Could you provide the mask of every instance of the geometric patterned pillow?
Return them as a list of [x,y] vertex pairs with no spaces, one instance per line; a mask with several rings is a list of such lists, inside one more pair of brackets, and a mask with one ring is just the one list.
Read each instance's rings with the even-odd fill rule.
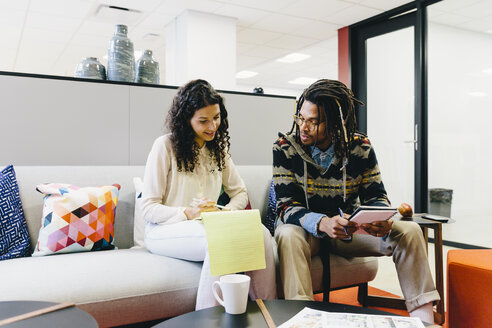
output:
[[51,183],[36,186],[38,191],[45,194],[43,208],[43,217],[38,239],[33,256],[39,256],[62,253],[105,250],[114,249],[114,223],[117,203],[120,186],[116,184],[111,186],[87,187],[79,187],[67,184]]
[[13,166],[9,165],[0,172],[0,260],[26,256],[30,256],[30,239],[23,211],[17,182]]

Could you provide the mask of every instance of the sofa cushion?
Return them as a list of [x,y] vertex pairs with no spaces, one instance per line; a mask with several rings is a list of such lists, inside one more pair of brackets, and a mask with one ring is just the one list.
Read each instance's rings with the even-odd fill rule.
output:
[[120,185],[93,187],[82,187],[66,184],[51,183],[37,186],[37,190],[44,194],[43,216],[38,239],[33,256],[51,255],[57,253],[64,253],[113,249],[115,215]]
[[13,166],[9,165],[0,172],[0,260],[26,256],[30,256],[30,243],[28,230],[24,215],[15,173]]
[[[0,272],[11,279],[0,279],[0,301],[9,300],[40,300],[56,302],[74,302],[78,304],[100,302],[144,295],[151,295],[164,292],[180,290],[197,289],[202,263],[198,262],[185,261],[152,254],[144,249],[136,248],[93,252],[83,252],[41,257],[22,258],[0,262]],[[189,300],[194,303],[196,294]],[[23,288],[17,288],[21,283]],[[12,283],[12,279],[19,283]]]

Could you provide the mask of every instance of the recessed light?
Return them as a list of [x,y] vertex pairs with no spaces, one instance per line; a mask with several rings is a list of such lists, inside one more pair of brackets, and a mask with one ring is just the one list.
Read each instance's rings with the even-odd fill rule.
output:
[[303,77],[299,77],[293,80],[287,82],[291,84],[306,85],[310,85],[318,80],[315,78]]
[[304,54],[300,53],[292,53],[283,57],[276,59],[276,61],[284,63],[293,63],[301,61],[311,57],[311,55]]
[[473,92],[469,92],[468,94],[469,96],[478,97],[483,97],[487,96],[487,94],[483,92],[477,91]]
[[245,70],[241,71],[236,74],[236,78],[240,79],[244,79],[253,77],[257,75],[259,73],[252,71]]

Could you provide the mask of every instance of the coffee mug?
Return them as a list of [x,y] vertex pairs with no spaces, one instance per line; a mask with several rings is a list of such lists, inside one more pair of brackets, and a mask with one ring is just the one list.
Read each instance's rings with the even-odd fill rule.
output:
[[[226,312],[230,314],[241,314],[246,312],[250,282],[250,277],[242,274],[231,274],[220,277],[219,281],[214,281],[212,287],[214,296],[219,303],[224,307]],[[223,299],[220,298],[217,292],[217,285],[222,292]]]

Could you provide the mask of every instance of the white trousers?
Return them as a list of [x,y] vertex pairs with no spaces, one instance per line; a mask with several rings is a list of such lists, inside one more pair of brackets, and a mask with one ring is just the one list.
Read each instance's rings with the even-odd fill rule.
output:
[[[203,265],[197,295],[196,306],[196,310],[219,305],[213,296],[212,287],[213,282],[219,279],[219,276],[211,276],[210,271],[210,266],[209,255],[204,226],[201,222],[193,220],[190,220],[167,225],[151,225],[147,224],[145,231],[145,243],[146,247],[151,253],[191,261],[203,261]],[[250,291],[249,293],[252,300],[259,299],[274,299],[277,297],[276,288],[276,279],[272,237],[267,229],[263,225],[263,235],[264,239],[266,267],[265,269],[246,272],[247,275],[251,277]]]

